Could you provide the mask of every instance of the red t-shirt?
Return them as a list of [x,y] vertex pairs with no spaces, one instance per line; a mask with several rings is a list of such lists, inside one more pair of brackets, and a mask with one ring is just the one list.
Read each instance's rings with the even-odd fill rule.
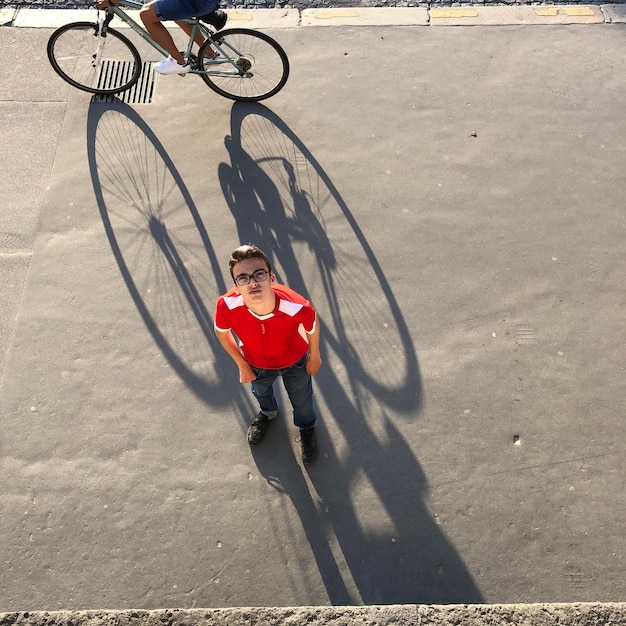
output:
[[316,317],[315,310],[309,301],[285,285],[273,284],[272,288],[276,296],[276,306],[270,314],[262,316],[257,315],[247,308],[241,295],[233,288],[217,300],[214,322],[215,329],[219,332],[233,331],[239,340],[239,347],[244,357],[252,366],[263,369],[280,369],[294,365],[308,350],[309,341],[307,335],[315,331]]

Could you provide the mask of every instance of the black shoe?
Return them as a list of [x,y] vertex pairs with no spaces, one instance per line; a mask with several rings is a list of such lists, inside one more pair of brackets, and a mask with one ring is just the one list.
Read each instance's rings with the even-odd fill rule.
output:
[[[186,65],[188,65],[193,69],[198,69],[198,62],[197,57],[195,54],[191,53],[186,59]],[[180,52],[182,53],[184,57],[185,52]]]
[[214,27],[216,31],[220,30],[224,27],[226,23],[228,18],[227,13],[217,8],[216,10],[204,15],[197,18],[207,23]]
[[318,449],[315,428],[304,430],[300,429],[301,459],[306,464],[314,463],[318,457]]
[[257,445],[263,438],[270,425],[270,418],[262,412],[259,412],[256,417],[252,420],[247,432],[247,440],[250,445]]

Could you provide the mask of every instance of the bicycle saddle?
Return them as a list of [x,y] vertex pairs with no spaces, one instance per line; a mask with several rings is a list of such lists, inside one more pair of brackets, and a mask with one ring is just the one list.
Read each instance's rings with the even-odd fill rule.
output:
[[198,19],[212,26],[217,30],[221,30],[225,25],[227,21],[227,14],[219,8],[209,13],[198,17]]

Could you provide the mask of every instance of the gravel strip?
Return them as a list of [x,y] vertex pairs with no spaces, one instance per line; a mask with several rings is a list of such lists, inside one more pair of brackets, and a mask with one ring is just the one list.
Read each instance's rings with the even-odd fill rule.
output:
[[[221,7],[226,8],[251,9],[256,8],[293,8],[301,10],[315,8],[370,7],[423,7],[428,8],[440,6],[467,6],[478,5],[501,6],[526,5],[575,5],[606,4],[606,2],[578,0],[547,0],[542,2],[536,1],[512,0],[431,0],[427,1],[413,0],[280,0],[222,0]],[[0,0],[0,8],[57,8],[70,9],[87,8],[93,6],[93,0],[18,0]],[[625,4],[626,0],[611,0],[611,4]]]

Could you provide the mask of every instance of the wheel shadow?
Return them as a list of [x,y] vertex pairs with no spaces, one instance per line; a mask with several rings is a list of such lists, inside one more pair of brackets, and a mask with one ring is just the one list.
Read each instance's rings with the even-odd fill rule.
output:
[[210,235],[180,174],[159,139],[136,111],[119,100],[107,103],[91,102],[87,122],[87,150],[90,173],[96,200],[109,244],[131,298],[145,325],[160,350],[180,378],[203,402],[215,408],[235,403],[234,409],[242,414],[249,414],[252,406],[232,377],[221,374],[229,371],[228,358],[218,344],[213,331],[212,307],[218,295],[226,290],[221,266],[216,256]]
[[322,354],[326,364],[315,378],[317,403],[321,406],[319,437],[322,454],[317,464],[304,472],[287,450],[288,429],[278,428],[252,453],[261,473],[273,487],[288,495],[296,508],[332,604],[461,603],[482,602],[481,595],[465,565],[427,509],[428,482],[413,451],[402,434],[402,426],[416,419],[422,404],[422,385],[415,347],[402,312],[376,256],[358,222],[317,160],[289,127],[265,106],[236,104],[231,111],[231,135],[225,139],[230,161],[219,165],[219,176],[224,194],[237,226],[240,243],[253,242],[270,254],[279,279],[311,299],[318,311],[322,327]]
[[[458,554],[426,509],[428,485],[417,458],[400,431],[418,416],[422,400],[421,381],[415,348],[405,320],[382,269],[359,224],[319,163],[283,121],[263,106],[236,105],[232,109],[231,136],[225,140],[231,162],[219,164],[219,180],[238,229],[240,242],[254,241],[271,254],[280,280],[311,298],[320,314],[325,365],[315,379],[322,418],[318,431],[322,454],[318,465],[304,471],[289,450],[293,427],[276,424],[264,444],[253,450],[254,461],[269,484],[292,499],[328,597],[333,604],[441,603],[480,602],[482,597]],[[211,310],[216,297],[227,290],[209,233],[180,174],[157,137],[136,111],[121,102],[90,105],[87,140],[89,166],[95,195],[109,244],[133,302],[152,338],[182,381],[210,408],[228,407],[244,418],[252,413],[252,403],[232,374],[232,364],[214,338]],[[364,296],[360,284],[375,286]],[[302,572],[311,564],[301,563]]]

